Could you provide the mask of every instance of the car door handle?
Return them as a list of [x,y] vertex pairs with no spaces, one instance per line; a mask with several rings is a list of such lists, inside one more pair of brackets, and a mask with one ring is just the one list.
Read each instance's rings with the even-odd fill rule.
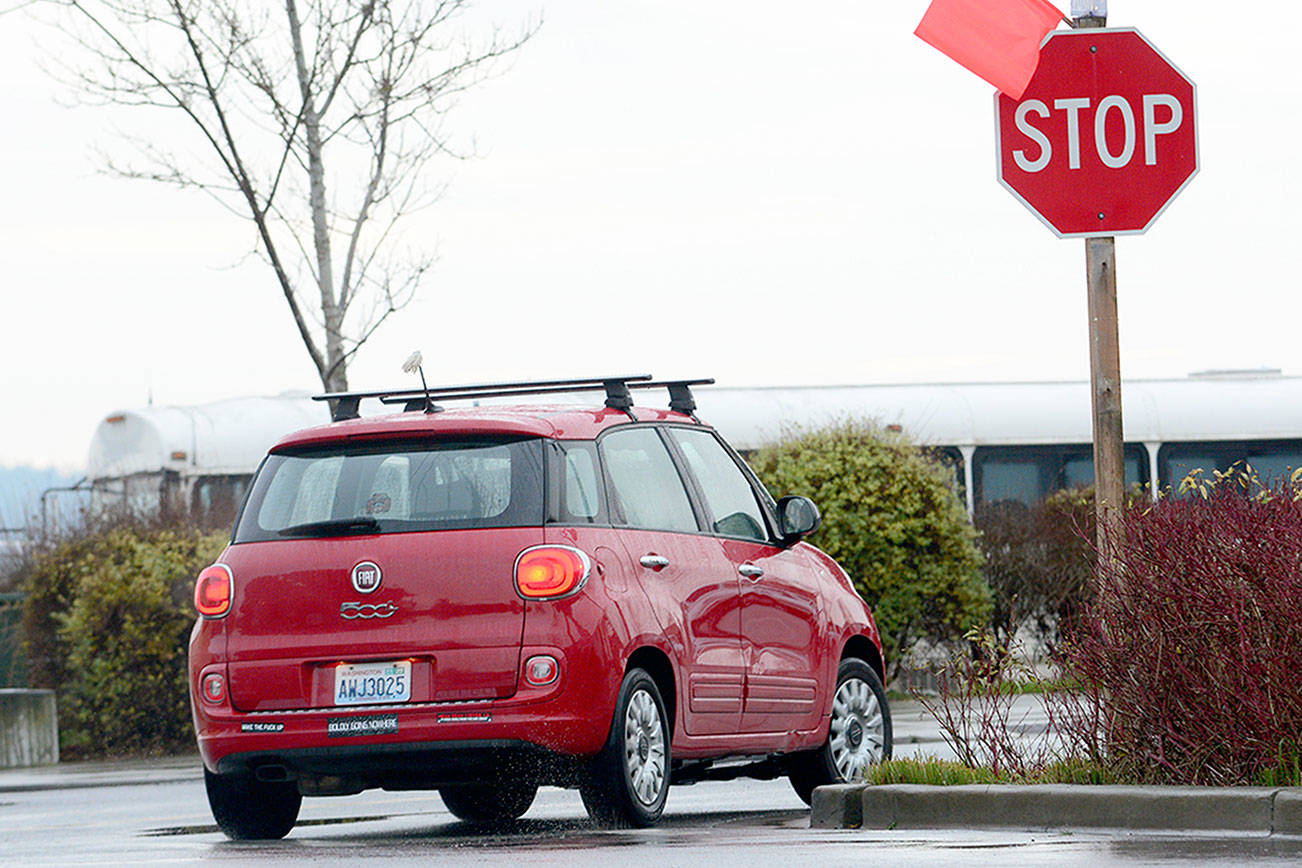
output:
[[657,571],[669,566],[670,562],[666,557],[654,554],[645,554],[639,560],[640,564],[645,567]]
[[752,580],[757,580],[765,574],[762,568],[752,564],[743,564],[738,567],[738,572],[743,576]]

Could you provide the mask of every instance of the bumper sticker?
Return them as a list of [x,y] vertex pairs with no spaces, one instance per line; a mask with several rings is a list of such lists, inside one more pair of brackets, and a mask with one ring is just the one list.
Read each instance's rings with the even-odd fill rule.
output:
[[278,733],[284,730],[284,723],[260,722],[245,722],[241,724],[241,731],[247,733]]
[[327,722],[327,732],[329,737],[345,737],[395,733],[399,732],[398,718],[396,714],[372,716],[333,718],[329,718]]

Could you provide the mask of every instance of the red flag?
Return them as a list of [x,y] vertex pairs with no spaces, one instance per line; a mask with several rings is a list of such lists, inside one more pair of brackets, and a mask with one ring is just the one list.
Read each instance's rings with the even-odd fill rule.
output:
[[933,0],[914,34],[1014,99],[1020,99],[1034,73],[1039,57],[1039,48],[1045,37],[1062,19],[1061,11],[1046,0]]

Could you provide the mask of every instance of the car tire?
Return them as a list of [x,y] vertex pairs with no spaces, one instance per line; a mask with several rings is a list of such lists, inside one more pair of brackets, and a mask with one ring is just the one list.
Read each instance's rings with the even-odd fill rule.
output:
[[481,784],[445,787],[438,790],[447,809],[459,819],[471,823],[487,825],[505,825],[517,820],[525,814],[534,802],[538,788],[536,784],[521,784],[515,786],[502,784]]
[[671,730],[661,695],[653,679],[643,670],[634,668],[626,674],[619,691],[609,737],[603,749],[588,765],[580,781],[580,791],[584,806],[593,820],[602,825],[621,827],[646,827],[654,825],[662,814],[669,787]]
[[892,722],[884,689],[876,672],[862,660],[847,657],[840,665],[833,700],[828,740],[817,750],[793,754],[789,759],[789,778],[798,796],[807,804],[811,803],[813,789],[819,786],[862,781],[868,765],[891,759],[893,744]]
[[217,775],[205,769],[205,784],[211,809],[218,826],[229,838],[237,840],[284,838],[293,827],[297,819],[302,799],[296,783],[292,781],[261,782],[249,774]]

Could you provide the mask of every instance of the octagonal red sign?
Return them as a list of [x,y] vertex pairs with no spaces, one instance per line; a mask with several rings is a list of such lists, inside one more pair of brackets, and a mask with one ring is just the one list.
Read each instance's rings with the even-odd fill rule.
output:
[[1195,85],[1135,29],[1056,30],[1045,39],[1036,72],[1020,101],[996,93],[996,132],[999,149],[998,180],[1061,238],[1143,233],[1198,171]]

